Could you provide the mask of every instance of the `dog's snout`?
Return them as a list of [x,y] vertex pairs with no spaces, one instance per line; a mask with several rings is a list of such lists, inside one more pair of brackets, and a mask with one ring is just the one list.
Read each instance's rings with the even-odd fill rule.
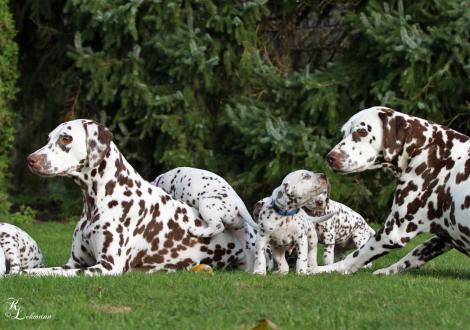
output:
[[30,167],[35,167],[38,163],[40,159],[40,156],[36,154],[30,154],[27,158],[27,162]]
[[27,163],[30,169],[34,170],[35,171],[41,171],[44,165],[44,155],[40,154],[32,153],[34,154],[30,154],[27,158]]
[[340,167],[342,160],[342,156],[340,152],[336,151],[333,150],[328,153],[326,157],[326,160],[332,168],[336,168]]

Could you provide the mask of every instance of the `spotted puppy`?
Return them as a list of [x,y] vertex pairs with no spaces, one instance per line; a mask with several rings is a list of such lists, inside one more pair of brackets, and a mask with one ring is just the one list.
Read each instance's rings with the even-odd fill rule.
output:
[[180,200],[197,209],[207,226],[194,227],[188,229],[192,234],[199,237],[212,237],[220,233],[226,228],[230,230],[237,238],[243,247],[247,258],[246,267],[246,271],[252,271],[254,259],[254,252],[255,238],[254,229],[258,226],[253,220],[242,200],[231,186],[221,177],[211,172],[200,169],[188,167],[179,167],[158,176],[152,183],[156,186],[161,188],[168,193],[174,198]]
[[369,262],[405,245],[419,233],[432,233],[434,236],[415,248],[398,262],[384,269],[377,270],[374,274],[394,274],[405,270],[419,267],[428,261],[454,248],[466,255],[470,255],[470,138],[444,126],[383,107],[374,107],[362,111],[353,116],[342,128],[343,139],[327,154],[327,161],[334,170],[345,173],[353,173],[380,167],[392,167],[397,174],[398,179],[391,212],[387,218],[383,227],[367,243],[343,260],[333,264],[317,268],[315,272],[333,272],[347,273],[356,271]]
[[327,189],[309,202],[303,209],[311,216],[321,216],[330,213],[336,212],[336,214],[326,221],[316,224],[316,229],[319,242],[324,245],[323,263],[327,265],[333,263],[335,254],[341,259],[345,256],[347,251],[351,249],[357,249],[364,245],[375,232],[366,222],[362,216],[345,205],[330,199],[330,183]]
[[327,177],[323,174],[317,174],[304,170],[300,170],[291,173],[284,178],[282,185],[273,191],[272,196],[257,203],[259,210],[258,222],[260,228],[257,236],[254,272],[262,275],[266,275],[266,260],[265,255],[266,249],[270,247],[278,267],[278,272],[282,274],[288,273],[289,267],[285,258],[285,253],[295,247],[298,252],[296,266],[296,272],[305,274],[311,268],[316,267],[317,245],[318,241],[314,224],[329,219],[333,214],[324,215],[319,217],[310,217],[302,208],[314,197],[325,189],[327,185]]
[[38,244],[25,232],[16,226],[6,223],[0,223],[0,275],[7,273],[16,274],[23,270],[41,267],[44,267],[44,259]]
[[243,250],[231,233],[221,233],[211,238],[193,237],[188,228],[202,226],[203,222],[196,210],[180,201],[176,200],[159,188],[144,180],[126,160],[112,141],[112,134],[106,127],[89,120],[80,119],[61,124],[49,134],[49,141],[45,146],[28,156],[28,164],[32,171],[43,176],[66,176],[71,178],[82,188],[84,204],[83,212],[74,232],[70,259],[63,267],[45,268],[26,271],[33,274],[71,276],[79,274],[92,275],[116,275],[134,270],[141,270],[149,272],[174,270],[184,268],[198,261],[216,268],[223,268],[230,265],[236,266],[243,262]]

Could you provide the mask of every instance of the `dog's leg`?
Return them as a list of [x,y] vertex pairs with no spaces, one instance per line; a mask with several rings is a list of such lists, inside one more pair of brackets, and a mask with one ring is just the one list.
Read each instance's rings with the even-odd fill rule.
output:
[[389,267],[377,270],[372,274],[377,275],[385,275],[396,274],[403,271],[410,269],[417,268],[421,266],[428,261],[446,252],[453,248],[450,244],[444,241],[440,237],[435,236],[418,246],[397,262]]
[[246,228],[242,227],[243,228],[237,229],[232,231],[233,235],[237,238],[241,245],[243,249],[245,256],[245,271],[248,272],[253,272],[255,253],[255,247],[251,245],[249,238],[250,233],[248,233]]
[[224,224],[222,220],[225,215],[225,207],[220,200],[211,198],[208,198],[200,200],[199,205],[199,212],[202,218],[206,224],[206,226],[196,227],[191,227],[188,229],[193,236],[200,237],[212,237],[222,232],[225,228]]
[[343,260],[329,265],[318,267],[312,273],[338,272],[341,273],[351,273],[355,272],[368,263],[386,254],[392,250],[405,246],[407,242],[413,238],[419,233],[418,231],[406,232],[406,228],[412,223],[414,228],[418,228],[418,224],[411,221],[403,221],[399,227],[395,225],[395,219],[393,216],[389,216],[384,226],[376,233],[374,237],[368,240],[367,243],[357,250],[350,254]]
[[334,260],[334,256],[335,244],[329,244],[325,243],[324,246],[323,261],[324,265],[328,265],[333,264]]
[[4,252],[6,261],[9,267],[9,271],[7,271],[11,274],[17,274],[20,272],[21,266],[21,262],[20,258],[18,242],[15,240],[11,240],[7,239],[9,240],[4,240],[2,243],[2,247]]
[[60,267],[42,268],[38,268],[26,270],[21,273],[28,275],[41,276],[54,276],[73,277],[79,275],[93,276],[106,275],[118,275],[123,273],[123,270],[118,267],[112,267],[107,260],[102,260],[99,264],[89,267],[84,268],[66,269]]
[[315,229],[312,225],[308,230],[307,238],[308,240],[308,268],[311,269],[315,268],[318,266],[317,257],[318,237]]
[[[360,248],[369,240],[371,235],[370,232],[368,228],[364,228],[364,229],[354,232],[352,239],[356,249]],[[371,268],[372,266],[372,262],[365,264],[363,268]]]
[[254,267],[254,271],[252,271],[256,274],[262,275],[266,275],[266,257],[265,255],[266,249],[268,245],[268,237],[263,235],[261,232],[258,232],[256,243],[256,249]]
[[289,266],[287,262],[285,257],[285,253],[286,253],[284,248],[274,247],[272,247],[273,255],[274,258],[276,262],[278,268],[275,272],[283,275],[288,273],[289,271]]
[[300,237],[299,238],[297,242],[297,255],[296,270],[297,274],[306,274],[308,271],[308,239],[306,234],[305,234]]

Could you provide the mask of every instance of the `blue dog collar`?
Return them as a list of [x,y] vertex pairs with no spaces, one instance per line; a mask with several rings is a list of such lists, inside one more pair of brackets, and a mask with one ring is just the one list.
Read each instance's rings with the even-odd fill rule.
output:
[[280,208],[276,205],[275,201],[272,197],[271,202],[271,206],[278,215],[285,216],[292,216],[297,214],[300,210],[300,208],[297,208],[293,210],[284,210]]

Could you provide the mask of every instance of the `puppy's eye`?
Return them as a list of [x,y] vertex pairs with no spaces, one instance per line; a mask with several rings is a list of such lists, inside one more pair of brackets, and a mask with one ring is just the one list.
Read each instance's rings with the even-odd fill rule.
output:
[[74,139],[70,136],[66,135],[61,135],[59,139],[59,143],[63,145],[67,145],[71,143],[73,140]]

